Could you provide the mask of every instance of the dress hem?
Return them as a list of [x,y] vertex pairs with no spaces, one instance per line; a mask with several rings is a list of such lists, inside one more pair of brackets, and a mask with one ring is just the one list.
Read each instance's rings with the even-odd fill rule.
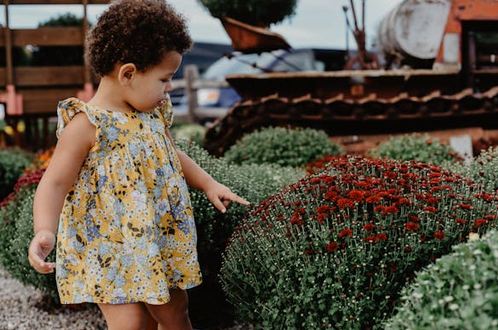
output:
[[[101,300],[95,299],[91,296],[87,296],[87,297],[77,300],[70,301],[68,300],[63,301],[61,298],[60,302],[62,305],[79,304],[85,303],[104,304],[122,304],[141,303],[146,303],[152,305],[160,305],[168,303],[170,301],[170,297],[166,298],[162,298],[158,297],[157,298],[141,299],[131,299],[124,297],[117,297],[117,298]],[[169,289],[173,289],[178,288],[185,290],[191,289],[198,286],[202,284],[202,281],[196,283],[192,283],[188,285],[178,286],[169,287]]]

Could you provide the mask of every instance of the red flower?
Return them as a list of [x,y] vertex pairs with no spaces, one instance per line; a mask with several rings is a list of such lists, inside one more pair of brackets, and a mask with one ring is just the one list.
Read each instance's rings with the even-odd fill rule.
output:
[[386,214],[395,214],[399,212],[399,210],[395,205],[392,205],[385,207],[383,213]]
[[484,217],[484,218],[488,220],[494,220],[496,219],[496,215],[489,214]]
[[366,198],[366,202],[372,204],[378,203],[383,199],[378,195],[374,195]]
[[337,192],[334,191],[329,189],[325,194],[324,199],[330,201],[334,201],[336,200],[338,196]]
[[366,188],[370,187],[370,184],[368,182],[364,181],[356,181],[355,180],[354,185],[360,188]]
[[379,241],[386,241],[388,237],[387,238],[387,234],[383,233],[380,233],[376,235],[376,240]]
[[368,223],[364,225],[363,228],[363,229],[367,231],[371,231],[374,230],[375,226],[375,225],[371,223]]
[[405,230],[409,231],[413,231],[414,232],[418,230],[420,226],[418,223],[413,222],[409,222],[404,224]]
[[349,197],[350,198],[355,201],[360,202],[362,201],[365,195],[365,192],[360,190],[351,190],[348,195]]
[[331,209],[332,208],[328,205],[324,205],[320,206],[316,209],[317,213],[328,213]]
[[477,228],[479,228],[484,225],[488,223],[488,220],[484,219],[477,219],[476,221],[475,219],[474,226]]
[[408,217],[411,222],[419,222],[420,220],[418,216],[414,214],[409,214]]
[[427,207],[426,208],[425,206],[424,211],[428,212],[433,213],[437,212],[437,209],[435,207],[429,206]]
[[473,206],[469,204],[464,203],[460,203],[458,206],[463,209],[468,210],[469,210],[473,209]]
[[458,217],[455,221],[456,223],[460,224],[464,225],[463,224],[467,223],[467,221],[463,219],[459,218]]
[[339,246],[336,242],[332,241],[325,245],[325,248],[328,253],[330,253],[334,252],[338,250]]
[[372,236],[365,237],[363,240],[366,242],[372,243],[376,243],[377,239],[376,241],[376,235],[372,235]]
[[340,198],[337,202],[338,207],[341,209],[349,208],[353,208],[354,206],[355,205],[353,200],[348,199],[344,198]]
[[411,205],[411,204],[410,200],[404,197],[401,197],[397,202],[396,204],[399,206],[404,205]]
[[351,229],[349,228],[345,228],[341,230],[338,235],[339,238],[350,237],[351,237],[353,233]]
[[318,223],[321,224],[323,224],[327,218],[327,215],[323,213],[318,213],[316,218]]
[[298,213],[296,212],[295,211],[291,217],[291,221],[290,219],[291,224],[298,225],[303,225],[304,223],[302,216]]
[[439,230],[433,233],[435,234],[433,235],[434,237],[435,238],[439,240],[443,240],[445,236],[444,232],[441,230]]
[[476,194],[475,197],[480,198],[488,202],[491,202],[493,199],[493,195],[485,193],[480,193],[482,194]]
[[375,207],[374,210],[376,212],[384,212],[385,206],[379,205]]

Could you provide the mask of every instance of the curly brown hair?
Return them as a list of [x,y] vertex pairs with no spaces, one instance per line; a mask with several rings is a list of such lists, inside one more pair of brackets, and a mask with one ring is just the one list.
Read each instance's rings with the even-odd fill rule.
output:
[[139,71],[144,72],[149,68],[160,63],[164,55],[171,50],[183,54],[191,48],[192,41],[184,18],[163,0],[118,0],[112,2],[108,9],[100,16],[95,26],[91,29],[86,38],[85,56],[96,75],[101,77],[112,72],[117,63],[134,63]]

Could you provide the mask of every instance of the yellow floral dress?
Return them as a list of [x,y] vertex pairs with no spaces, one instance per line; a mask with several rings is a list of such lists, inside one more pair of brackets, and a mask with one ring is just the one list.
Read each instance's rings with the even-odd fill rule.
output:
[[72,188],[66,196],[59,222],[56,250],[56,278],[60,299],[63,304],[73,304],[85,302],[118,304],[138,302],[153,304],[164,304],[170,300],[169,288],[188,289],[199,285],[202,281],[196,250],[197,236],[188,190],[177,154],[164,131],[171,126],[172,118],[171,102],[163,109],[156,109],[152,112],[123,113],[89,105],[76,98],[70,98],[59,102],[57,110],[58,114],[57,138],[76,113],[83,112],[96,128],[96,143],[91,149]]

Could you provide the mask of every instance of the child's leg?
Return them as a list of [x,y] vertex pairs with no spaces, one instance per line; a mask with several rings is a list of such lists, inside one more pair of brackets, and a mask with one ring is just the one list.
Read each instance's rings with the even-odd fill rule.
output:
[[150,313],[159,324],[158,330],[192,330],[192,326],[188,314],[188,296],[186,290],[176,289],[170,289],[170,293],[171,299],[167,304],[157,305],[145,304]]
[[142,303],[135,303],[131,304],[98,304],[98,305],[104,316],[109,330],[144,330],[148,325],[150,317],[149,313]]

